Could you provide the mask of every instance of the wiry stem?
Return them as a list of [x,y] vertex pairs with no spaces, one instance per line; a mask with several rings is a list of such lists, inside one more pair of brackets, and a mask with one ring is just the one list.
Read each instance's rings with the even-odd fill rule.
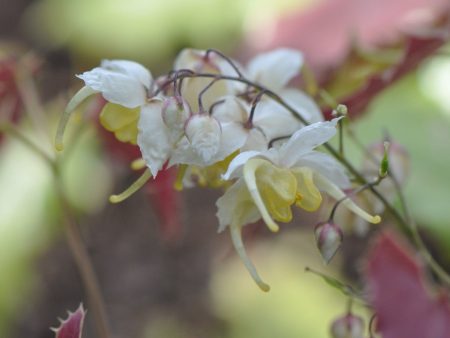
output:
[[[397,222],[398,226],[403,233],[412,239],[424,256],[430,267],[439,277],[446,284],[450,285],[450,277],[446,271],[436,262],[426,248],[417,231],[417,226],[408,217],[404,218],[387,200],[375,187],[370,185],[369,188],[376,198],[383,204],[385,208],[394,218]],[[246,78],[223,75],[204,73],[183,73],[179,77],[197,77],[214,78],[218,80],[227,80],[240,82],[245,84],[260,91],[264,91],[265,94],[288,110],[293,116],[305,125],[310,124],[291,106],[283,100],[280,96],[261,85],[254,83]],[[323,144],[326,150],[334,157],[346,167],[346,168],[355,178],[357,182],[364,185],[368,184],[367,180],[363,176],[340,152],[327,142]]]
[[63,211],[65,219],[65,234],[71,251],[86,290],[91,309],[96,326],[97,333],[99,338],[107,338],[112,337],[110,333],[103,299],[93,265],[83,241],[79,227],[76,221],[71,208],[64,191],[58,166],[56,164],[53,171],[55,175],[56,189]]
[[21,142],[31,150],[43,159],[43,161],[49,165],[54,175],[55,184],[58,197],[62,207],[64,216],[65,232],[71,253],[73,257],[85,288],[92,313],[94,317],[94,321],[97,332],[99,338],[111,338],[103,299],[94,269],[77,224],[63,187],[62,179],[60,169],[60,162],[56,159],[52,158],[48,155],[26,136],[13,126],[7,125],[0,125],[0,131],[4,131]]

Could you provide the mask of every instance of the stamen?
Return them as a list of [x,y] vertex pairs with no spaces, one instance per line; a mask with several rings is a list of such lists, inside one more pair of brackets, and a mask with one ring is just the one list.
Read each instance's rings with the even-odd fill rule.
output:
[[[381,222],[381,218],[378,214],[373,216],[368,213],[355,204],[351,198],[347,198],[341,202],[344,205],[350,210],[368,222],[373,224],[377,224]],[[345,193],[334,184],[324,177],[320,175],[316,175],[316,179],[319,184],[320,181],[320,186],[331,196],[337,200],[340,200],[347,196]]]
[[136,171],[145,168],[146,164],[145,160],[141,158],[140,158],[133,160],[131,164],[130,165],[131,169]]
[[58,151],[62,151],[64,147],[63,144],[63,138],[66,127],[72,113],[78,105],[88,97],[98,92],[89,87],[85,86],[79,90],[72,98],[67,105],[65,110],[59,122],[55,139],[55,149]]
[[256,178],[255,173],[258,167],[268,162],[268,161],[260,159],[250,159],[244,166],[243,172],[245,181],[248,189],[252,197],[254,202],[258,209],[264,221],[268,227],[272,232],[278,232],[279,227],[274,221],[270,215],[263,201],[258,189],[256,182]]
[[129,197],[142,187],[152,176],[150,170],[146,169],[143,174],[124,191],[121,193],[117,195],[111,195],[108,200],[112,203],[117,203],[121,202]]
[[242,236],[240,226],[236,225],[230,225],[230,232],[233,244],[236,251],[253,279],[263,292],[267,292],[270,290],[270,286],[263,281],[259,275],[255,267],[249,258],[247,254],[244,246],[242,240]]
[[183,189],[183,180],[188,167],[188,165],[184,164],[180,164],[182,165],[179,165],[176,178],[174,185],[174,189],[178,191],[182,191]]

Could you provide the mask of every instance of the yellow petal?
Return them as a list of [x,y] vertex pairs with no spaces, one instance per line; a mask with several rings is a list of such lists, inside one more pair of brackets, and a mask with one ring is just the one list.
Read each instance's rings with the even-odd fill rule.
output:
[[117,139],[123,142],[129,142],[136,145],[136,141],[138,132],[137,125],[139,117],[139,108],[130,109],[117,104],[107,103],[103,109],[100,115],[100,122],[104,128],[109,131],[114,132]]
[[302,198],[297,198],[296,205],[299,207],[307,211],[312,212],[317,210],[320,206],[322,202],[322,198],[321,194],[319,190],[314,183],[313,178],[313,171],[307,167],[293,168],[292,171],[297,179],[297,186],[298,192]]
[[266,164],[260,166],[256,172],[258,186],[263,200],[269,212],[275,220],[282,222],[288,222],[292,220],[291,206],[296,199],[297,185],[296,179],[290,170],[276,167],[267,161]]
[[261,159],[251,159],[244,165],[244,177],[246,184],[255,204],[260,212],[263,219],[271,231],[278,231],[278,225],[273,221],[272,217],[279,221],[286,222],[290,221],[292,218],[290,207],[296,200],[297,185],[296,179],[289,169],[279,168],[275,166],[269,161]]
[[138,144],[137,143],[137,135],[138,133],[137,124],[129,124],[119,129],[114,132],[115,137],[120,141],[125,143],[128,142],[134,145]]

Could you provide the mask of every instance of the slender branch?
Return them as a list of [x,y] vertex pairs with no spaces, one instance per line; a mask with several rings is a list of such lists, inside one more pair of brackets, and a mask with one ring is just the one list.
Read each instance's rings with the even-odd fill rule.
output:
[[50,133],[48,128],[48,124],[47,117],[43,108],[43,106],[40,100],[34,80],[30,74],[28,69],[26,65],[22,65],[22,67],[18,67],[15,74],[15,78],[18,90],[19,90],[20,96],[24,104],[26,112],[30,118],[36,129],[41,135],[45,139],[50,143],[52,142],[49,137]]
[[[384,205],[386,209],[392,216],[397,221],[397,225],[404,234],[414,241],[416,245],[421,251],[428,263],[431,269],[440,277],[442,281],[450,285],[450,277],[445,271],[432,257],[426,248],[418,233],[416,225],[403,217],[374,186],[370,185],[369,188],[376,198]],[[218,80],[227,80],[240,82],[261,91],[288,110],[293,116],[301,122],[306,125],[310,124],[291,106],[283,100],[280,96],[261,85],[255,83],[245,78],[214,74],[204,73],[192,73],[188,74],[180,74],[180,77],[197,77],[214,78]],[[330,144],[326,141],[323,145],[327,151],[340,162],[344,165],[349,172],[354,176],[357,182],[364,185],[368,184],[367,180],[364,177],[355,167]]]
[[107,338],[111,337],[107,320],[103,299],[94,269],[86,248],[83,242],[82,237],[64,190],[62,181],[59,160],[52,158],[41,149],[16,128],[14,126],[6,124],[7,125],[0,125],[0,131],[4,131],[21,142],[32,151],[43,159],[50,167],[54,176],[55,184],[58,197],[62,207],[65,220],[65,232],[71,253],[74,259],[84,285],[93,315],[97,333],[99,338]]
[[86,290],[91,310],[93,314],[97,332],[99,338],[107,338],[111,337],[105,309],[104,302],[94,268],[85,245],[78,225],[76,221],[71,208],[64,191],[58,163],[54,161],[53,170],[57,194],[64,214],[65,232],[68,243],[72,254]]

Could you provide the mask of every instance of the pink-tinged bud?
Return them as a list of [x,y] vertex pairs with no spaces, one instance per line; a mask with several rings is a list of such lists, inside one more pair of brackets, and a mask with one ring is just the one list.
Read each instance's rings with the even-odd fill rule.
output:
[[364,322],[362,318],[354,315],[350,313],[342,317],[337,318],[332,324],[330,329],[332,338],[364,338]]
[[175,141],[181,137],[184,132],[184,127],[186,122],[190,116],[191,112],[188,103],[180,96],[170,97],[164,100],[162,111],[162,117],[165,124],[169,130],[171,135],[174,137]]
[[325,262],[328,264],[335,254],[339,248],[343,240],[343,232],[339,226],[332,222],[324,222],[318,224],[315,228],[315,233],[316,243],[319,250]]
[[219,150],[221,141],[221,127],[219,122],[214,118],[206,114],[198,114],[192,116],[188,121],[185,128],[185,133],[192,146],[193,150],[200,156],[203,161],[207,164],[212,160]]

